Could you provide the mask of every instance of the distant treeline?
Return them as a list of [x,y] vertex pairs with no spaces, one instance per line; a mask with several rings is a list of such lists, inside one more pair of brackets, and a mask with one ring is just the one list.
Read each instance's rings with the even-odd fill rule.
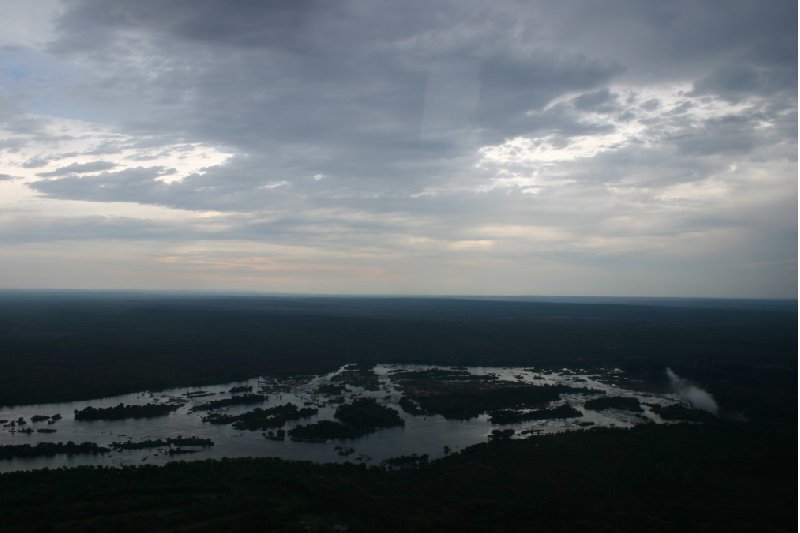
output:
[[672,301],[670,306],[604,303],[582,304],[430,298],[333,298],[207,297],[112,295],[70,295],[25,297],[24,293],[0,294],[0,405],[36,403],[95,398],[150,389],[240,381],[261,374],[326,371],[351,362],[437,363],[451,365],[489,365],[532,366],[539,369],[618,367],[652,387],[667,387],[664,368],[668,366],[680,375],[708,386],[721,405],[727,401],[753,418],[748,398],[767,387],[776,406],[796,393],[797,357],[797,307],[777,306],[693,305],[692,301]]

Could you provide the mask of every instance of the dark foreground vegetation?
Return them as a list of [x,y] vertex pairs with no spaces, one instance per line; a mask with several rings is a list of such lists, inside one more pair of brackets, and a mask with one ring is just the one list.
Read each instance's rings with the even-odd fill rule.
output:
[[[405,299],[174,297],[128,294],[28,294],[8,292],[0,295],[0,405],[93,398],[148,389],[239,381],[261,374],[288,376],[332,370],[347,362],[359,362],[336,384],[377,388],[373,374],[364,370],[376,362],[527,366],[537,370],[620,368],[624,386],[657,392],[669,391],[665,367],[709,390],[720,407],[720,417],[676,406],[655,409],[663,418],[703,423],[579,432],[517,440],[499,429],[493,441],[427,464],[422,460],[398,459],[395,472],[352,465],[317,465],[265,459],[194,462],[132,469],[85,468],[0,475],[0,528],[10,531],[275,530],[426,531],[562,530],[604,529],[612,531],[795,531],[797,516],[797,311],[795,302],[637,301],[582,304],[444,299]],[[490,386],[492,381],[452,372],[438,394],[424,396],[422,387],[406,386],[403,409],[465,417],[488,410],[544,409],[523,393]],[[346,438],[360,430],[338,419],[309,431],[308,438]],[[267,438],[285,438],[278,429]]]
[[556,435],[524,440],[502,440],[477,446],[428,464],[423,460],[398,460],[394,467],[412,466],[392,471],[349,465],[321,465],[265,459],[174,463],[166,466],[119,469],[88,468],[0,475],[0,513],[5,531],[143,531],[155,528],[201,531],[239,530],[325,531],[343,528],[349,531],[577,531],[581,530],[630,531],[793,531],[796,524],[796,458],[792,435],[766,433],[751,425],[721,423],[698,426],[644,426],[629,430],[601,430]]

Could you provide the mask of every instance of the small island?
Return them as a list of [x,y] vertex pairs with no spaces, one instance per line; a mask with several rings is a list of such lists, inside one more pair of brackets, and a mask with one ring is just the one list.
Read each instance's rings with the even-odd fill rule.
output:
[[7,460],[17,458],[30,458],[54,456],[61,454],[71,455],[86,454],[90,454],[94,455],[108,453],[110,449],[99,446],[95,443],[90,442],[76,443],[70,441],[65,443],[57,443],[41,442],[34,445],[27,444],[19,445],[6,445],[0,446],[0,460]]
[[183,437],[179,436],[173,438],[138,441],[112,442],[111,447],[117,450],[134,450],[172,446],[194,446],[207,447],[214,446],[214,442],[210,439],[206,439],[198,437]]
[[609,396],[589,400],[584,403],[585,408],[593,410],[616,409],[625,410],[633,412],[642,412],[642,408],[638,399],[631,397]]
[[[407,399],[400,406],[412,414],[437,414],[453,420],[465,420],[473,418],[483,413],[506,409],[516,409],[535,408],[560,399],[562,394],[570,393],[591,394],[602,394],[602,391],[585,388],[578,388],[565,385],[530,385],[505,381],[467,379],[461,380],[440,381],[427,377],[400,380],[400,385]],[[418,407],[414,407],[409,400],[413,400]]]
[[89,406],[81,410],[75,410],[75,420],[83,421],[100,420],[115,420],[160,417],[158,416],[165,416],[181,407],[181,404],[156,404],[134,405],[125,405],[121,403],[115,406],[106,408],[97,408]]
[[318,394],[325,396],[338,396],[342,394],[346,391],[346,386],[339,384],[322,384],[314,391]]
[[369,398],[359,398],[351,404],[342,405],[338,407],[334,415],[338,422],[325,420],[313,424],[295,427],[288,433],[293,441],[322,442],[334,439],[354,439],[373,432],[380,428],[404,426],[405,422],[395,410],[378,404],[376,400]]
[[570,405],[565,403],[553,408],[527,411],[507,410],[498,410],[490,412],[490,420],[492,424],[513,424],[526,421],[539,420],[574,418],[582,416],[582,413]]
[[215,400],[193,406],[189,411],[206,411],[238,405],[247,405],[257,403],[262,403],[267,400],[266,396],[258,394],[246,394],[238,396],[234,396],[230,398]]
[[372,369],[374,365],[362,364],[353,364],[348,366],[343,370],[331,378],[331,381],[356,387],[360,387],[366,390],[373,391],[379,390],[379,379]]
[[266,409],[258,408],[239,415],[231,415],[220,413],[212,413],[202,418],[203,422],[215,424],[232,424],[233,428],[240,430],[258,430],[262,431],[273,428],[280,428],[288,421],[309,417],[318,413],[318,409],[312,408],[298,408],[295,404],[288,403]]

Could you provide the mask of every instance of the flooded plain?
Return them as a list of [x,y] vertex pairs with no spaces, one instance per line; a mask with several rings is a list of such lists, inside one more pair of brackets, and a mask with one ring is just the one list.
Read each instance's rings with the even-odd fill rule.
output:
[[487,367],[460,367],[384,364],[371,367],[348,365],[328,374],[282,377],[265,376],[239,382],[138,393],[92,400],[0,408],[0,448],[21,450],[20,444],[45,449],[40,443],[95,443],[100,451],[65,453],[63,449],[46,456],[21,457],[16,451],[0,455],[0,472],[85,465],[123,466],[233,457],[268,457],[319,462],[350,462],[376,464],[402,456],[426,456],[431,460],[492,438],[533,438],[542,434],[606,427],[629,428],[639,424],[678,422],[661,416],[670,408],[689,408],[677,394],[652,394],[626,388],[624,377],[619,369],[542,371],[531,368]]

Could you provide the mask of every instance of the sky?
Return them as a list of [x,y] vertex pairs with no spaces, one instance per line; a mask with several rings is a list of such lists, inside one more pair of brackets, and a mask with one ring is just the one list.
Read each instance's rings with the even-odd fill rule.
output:
[[346,294],[451,295],[586,295],[757,298],[797,298],[797,5],[795,1],[687,0],[453,1],[311,0],[0,0],[0,288],[133,289]]

